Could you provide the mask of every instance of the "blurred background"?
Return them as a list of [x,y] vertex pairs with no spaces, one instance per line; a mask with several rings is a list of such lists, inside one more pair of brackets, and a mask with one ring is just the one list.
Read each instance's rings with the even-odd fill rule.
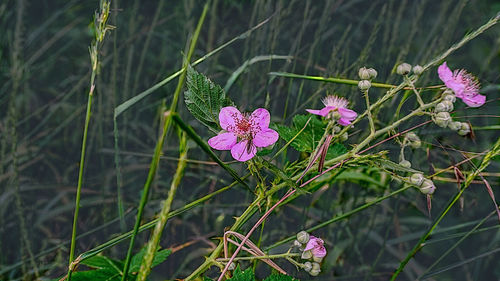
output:
[[[362,65],[378,70],[377,82],[399,84],[402,78],[393,72],[394,66],[402,62],[423,65],[500,12],[500,3],[495,0],[386,0],[316,1],[312,0],[242,1],[212,0],[193,57],[197,59],[262,22],[260,27],[199,64],[196,69],[227,89],[227,93],[243,110],[250,111],[258,107],[268,107],[274,123],[289,125],[294,114],[305,114],[305,108],[317,108],[326,93],[335,93],[348,98],[357,113],[365,109],[357,87],[270,76],[269,72],[279,71],[319,76],[358,79],[357,72]],[[85,113],[91,71],[88,47],[93,38],[91,21],[100,1],[3,0],[0,7],[0,280],[35,280],[61,277],[66,272]],[[108,32],[99,53],[100,61],[90,126],[80,215],[78,225],[77,255],[131,229],[160,127],[160,113],[170,102],[177,83],[176,78],[126,110],[117,120],[122,180],[117,182],[114,158],[113,114],[115,107],[179,70],[205,2],[196,0],[176,1],[113,0],[109,23],[116,28]],[[322,228],[315,234],[325,240],[329,253],[317,280],[386,280],[433,220],[427,214],[425,197],[416,190],[409,190],[351,218]],[[479,109],[467,109],[457,102],[455,117],[470,121],[475,130],[475,139],[459,137],[456,133],[430,124],[418,129],[425,146],[406,153],[414,167],[426,173],[462,161],[464,156],[451,148],[462,150],[468,155],[488,149],[499,137],[500,29],[497,25],[449,56],[447,60],[451,69],[464,68],[477,75],[488,103]],[[253,194],[244,188],[236,186],[197,207],[171,219],[164,232],[161,247],[178,249],[151,274],[151,280],[184,278],[204,261],[204,256],[218,243],[217,239],[252,200]],[[332,218],[402,185],[375,168],[366,167],[347,170],[348,174],[290,203],[271,216],[263,231],[262,244],[264,248],[303,229]],[[430,271],[435,273],[426,280],[500,280],[498,222],[493,214],[472,234]],[[430,242],[408,266],[400,280],[414,280],[445,251],[495,209],[483,184],[475,184],[465,192],[463,210],[457,205],[445,218]],[[193,145],[187,157],[196,161],[190,162],[173,204],[175,209],[231,183],[232,179]],[[172,133],[164,147],[164,153],[143,221],[150,221],[160,209],[177,164],[178,138]],[[433,201],[432,215],[436,215],[458,189],[452,173],[443,174]],[[181,99],[179,113],[205,140],[214,135],[190,115]],[[499,158],[489,166],[488,180],[499,198]],[[380,127],[392,120],[398,100],[379,111]],[[127,241],[103,252],[114,259],[124,259],[128,245]],[[441,84],[434,68],[420,78],[417,86]],[[355,143],[365,135],[366,123],[359,123],[347,143]],[[389,158],[398,163],[398,143],[389,143],[378,150],[389,150]],[[291,150],[276,163],[280,167],[303,156]],[[310,276],[285,262],[279,262],[295,276],[307,281]],[[143,246],[150,234],[148,230],[138,235],[137,249]],[[259,264],[256,274],[260,278],[266,277],[270,269]],[[414,106],[412,99],[402,107],[402,115]],[[384,94],[383,90],[372,90],[372,100]],[[220,153],[222,160],[231,161],[231,157],[226,152]],[[242,164],[231,164],[242,174],[245,168]],[[119,200],[126,216],[120,221]],[[460,167],[469,172],[472,166],[465,164]],[[403,128],[420,123],[414,119]],[[287,245],[272,251],[286,250]]]

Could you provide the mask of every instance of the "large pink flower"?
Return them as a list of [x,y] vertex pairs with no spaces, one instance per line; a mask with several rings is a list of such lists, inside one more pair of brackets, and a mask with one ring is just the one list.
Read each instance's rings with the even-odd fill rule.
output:
[[347,109],[348,101],[344,98],[332,95],[328,95],[322,102],[326,106],[320,110],[306,109],[309,113],[326,117],[330,116],[330,112],[338,112],[340,116],[338,120],[338,124],[345,126],[349,125],[357,117],[357,113],[353,110]]
[[486,99],[484,95],[479,94],[480,84],[475,76],[462,69],[453,71],[453,73],[447,65],[445,61],[443,64],[438,67],[438,74],[440,79],[445,83],[446,87],[452,90],[458,98],[461,98],[464,103],[471,107],[478,107],[484,104]]
[[324,242],[322,239],[315,237],[311,235],[309,240],[304,249],[304,251],[312,250],[311,251],[313,255],[313,256],[317,257],[322,258],[326,256],[327,252],[324,246]]
[[208,140],[208,144],[213,148],[219,150],[230,150],[234,159],[244,162],[254,157],[257,151],[256,147],[266,147],[275,143],[279,139],[279,134],[274,130],[269,128],[270,116],[269,112],[263,108],[258,108],[249,115],[243,114],[235,107],[229,106],[221,109],[219,116],[220,125],[225,131]]

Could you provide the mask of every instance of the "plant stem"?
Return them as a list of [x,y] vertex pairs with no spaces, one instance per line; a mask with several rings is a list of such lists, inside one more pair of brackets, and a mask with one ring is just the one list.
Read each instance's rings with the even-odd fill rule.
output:
[[395,280],[398,276],[403,270],[412,257],[424,246],[424,243],[451,208],[455,203],[461,196],[465,190],[469,187],[475,177],[479,175],[489,164],[493,157],[500,154],[500,138],[498,138],[492,149],[485,155],[479,168],[477,169],[467,177],[462,187],[458,193],[452,198],[439,215],[434,222],[429,228],[421,237],[417,243],[400,264],[390,279],[391,281]]
[[363,91],[363,94],[365,98],[367,116],[369,121],[370,131],[370,135],[373,135],[375,132],[375,127],[373,118],[371,112],[370,107],[369,94],[368,96],[369,90],[368,88],[367,90]]
[[178,82],[170,108],[170,111],[165,113],[164,125],[162,134],[158,141],[156,146],[146,182],[144,186],[134,228],[125,260],[123,274],[121,280],[124,281],[127,279],[135,239],[139,229],[143,211],[147,202],[149,190],[156,174],[156,170],[159,163],[161,153],[166,136],[171,124],[171,118],[176,109],[179,96],[185,81],[187,66],[194,52],[195,46],[200,33],[200,31],[208,9],[208,3],[206,3],[197,25],[196,29],[190,44],[190,48],[183,64],[183,70],[179,78]]
[[177,169],[173,179],[171,185],[167,198],[165,200],[157,222],[149,242],[136,280],[145,281],[151,270],[151,266],[164,228],[167,222],[171,206],[174,196],[183,176],[186,165],[187,154],[188,150],[186,133],[182,135],[180,146],[180,154]]

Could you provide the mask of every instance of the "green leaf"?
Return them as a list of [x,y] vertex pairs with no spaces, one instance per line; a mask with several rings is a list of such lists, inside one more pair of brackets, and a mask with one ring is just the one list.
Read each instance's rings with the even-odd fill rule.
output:
[[[314,151],[318,144],[326,129],[327,124],[322,122],[320,119],[306,115],[297,115],[293,117],[292,127],[288,127],[283,125],[276,125],[276,129],[281,137],[288,142],[294,138],[298,133],[299,135],[292,141],[290,145],[300,152],[306,152],[310,153]],[[339,143],[335,143],[329,147],[327,154],[327,159],[331,159],[348,152],[345,146]],[[306,124],[310,117],[311,119],[300,135],[299,133]]]
[[98,255],[84,260],[80,263],[89,267],[99,269],[106,269],[104,268],[112,269],[121,268],[124,266],[123,265],[120,261],[114,260],[102,255]]
[[76,281],[89,281],[93,280],[108,281],[117,281],[121,280],[121,274],[115,270],[107,269],[100,269],[96,270],[82,271],[73,272],[71,280]]
[[253,272],[251,268],[248,268],[242,272],[238,264],[236,269],[234,270],[232,278],[228,279],[228,281],[255,281],[255,277]]
[[294,279],[294,278],[288,275],[281,274],[275,273],[273,273],[265,279],[263,280],[266,281],[299,281],[298,279]]
[[187,72],[187,90],[184,94],[185,99],[185,103],[188,109],[195,118],[216,133],[220,130],[218,116],[221,108],[232,104],[231,100],[226,95],[222,88],[208,79],[207,77],[199,73],[189,66]]
[[[143,247],[137,254],[132,257],[131,262],[130,268],[130,272],[138,272],[140,268],[144,255],[146,251],[146,247]],[[153,262],[151,266],[152,268],[156,266],[166,260],[167,257],[171,254],[171,250],[169,249],[165,249],[157,252],[156,253],[153,259]]]

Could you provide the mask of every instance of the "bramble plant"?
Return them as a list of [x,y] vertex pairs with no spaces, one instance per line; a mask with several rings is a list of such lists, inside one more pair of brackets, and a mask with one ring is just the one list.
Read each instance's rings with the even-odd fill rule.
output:
[[[136,68],[135,85],[124,84],[122,90],[134,92],[120,103],[114,87],[112,124],[101,123],[97,130],[92,128],[93,114],[106,117],[100,99],[97,107],[92,107],[94,95],[108,90],[100,86],[106,42],[118,30],[107,22],[120,7],[108,0],[102,0],[91,25],[89,84],[84,122],[74,195],[75,203],[67,256],[62,246],[46,253],[64,253],[64,271],[51,272],[34,262],[40,257],[31,253],[26,225],[20,211],[21,262],[5,267],[0,254],[0,278],[18,278],[20,267],[23,280],[31,280],[26,265],[33,267],[31,279],[44,280],[44,271],[62,281],[106,280],[111,281],[150,280],[163,263],[173,262],[174,279],[212,281],[274,281],[333,280],[342,269],[361,268],[345,278],[392,280],[412,279],[427,280],[438,273],[465,265],[470,261],[459,252],[460,262],[438,270],[430,271],[471,234],[497,229],[500,225],[479,228],[496,214],[500,223],[500,211],[494,195],[498,192],[485,177],[490,163],[498,165],[500,138],[491,139],[489,148],[479,153],[474,141],[480,115],[461,115],[462,111],[486,107],[500,98],[494,85],[483,77],[484,71],[466,71],[454,52],[499,22],[500,13],[434,57],[413,54],[419,64],[405,62],[409,53],[419,51],[408,43],[397,57],[380,58],[388,72],[369,55],[376,36],[365,38],[359,58],[351,65],[348,48],[342,53],[333,47],[331,62],[344,55],[347,61],[335,62],[336,72],[328,72],[311,60],[320,40],[313,43],[304,73],[323,72],[325,77],[297,73],[299,69],[251,73],[239,97],[236,87],[238,78],[254,63],[267,61],[271,71],[274,61],[301,63],[303,29],[290,55],[255,55],[229,76],[225,69],[215,75],[205,63],[235,42],[252,37],[255,30],[267,25],[277,29],[283,23],[267,18],[234,38],[219,45],[215,28],[206,36],[200,35],[207,16],[212,27],[217,25],[216,9],[219,1],[206,1],[197,22],[190,22],[180,28],[190,34],[177,71],[136,95],[147,51],[143,50],[137,68],[132,59],[127,61],[127,82]],[[92,172],[99,169],[88,164],[90,142],[105,143],[104,138],[92,140],[92,133],[104,131],[109,126],[114,166],[105,179],[95,176],[93,182],[116,183],[116,198],[108,198],[114,191],[103,192],[103,203],[116,202],[116,219],[109,223],[120,222],[120,233],[105,242],[95,236],[89,241],[83,239],[95,231],[80,221],[87,213],[80,213],[86,194],[85,170]],[[443,230],[443,220],[459,202],[461,212],[464,208],[464,193],[473,183],[486,187],[488,203],[475,201],[467,207],[487,206],[491,214],[472,222],[453,222]],[[121,120],[130,108],[142,102],[151,107],[149,95],[178,78],[175,89],[162,98],[152,126],[122,126]],[[123,149],[122,137],[137,132],[146,140],[141,143],[151,154],[142,154],[150,163],[136,163],[128,158],[140,156]],[[429,244],[452,240],[446,251],[430,263],[413,263],[417,254],[427,254]],[[399,204],[412,206],[417,216],[408,218],[416,227],[403,230],[398,217]],[[334,7],[328,3],[318,23],[316,38],[331,38],[330,34],[323,29]],[[17,144],[12,144],[12,182],[19,200]],[[353,224],[350,220],[361,217],[382,204],[384,216],[373,215],[366,227]],[[124,174],[136,174],[143,189],[125,190]],[[182,214],[197,215],[197,210],[211,207],[196,224],[174,218]],[[159,11],[154,17],[143,44],[147,46],[156,34],[153,29],[162,22]],[[465,226],[474,227],[468,231],[431,240],[431,235]],[[378,254],[365,253],[356,242],[378,243],[381,249]],[[245,191],[243,198],[231,193],[228,200],[209,205],[209,200],[220,194]],[[372,33],[377,33],[383,18],[394,20],[384,13],[399,1],[392,1],[388,9],[385,3]],[[394,256],[392,262],[384,262],[384,272],[374,272],[385,250]],[[12,139],[17,140],[17,116],[13,111],[8,122]],[[259,84],[261,96],[245,87],[256,77],[267,83]],[[489,252],[479,254],[478,259],[498,252],[498,237],[492,237]],[[434,161],[431,146],[438,147],[450,159]],[[15,79],[9,106],[16,107],[15,93],[22,75]],[[360,40],[349,26],[341,40]],[[327,226],[342,228],[349,238],[326,231]],[[165,176],[161,159],[175,161],[168,167],[171,177]],[[365,262],[360,265],[343,258],[351,253]],[[208,52],[199,57],[198,40],[206,43]],[[118,56],[113,59],[113,88],[119,63]],[[304,22],[315,18],[308,13],[312,1],[307,1]],[[444,182],[457,185],[451,198]],[[13,73],[18,72],[19,54],[15,51]],[[132,19],[129,34],[139,36],[142,32],[135,29]],[[377,223],[379,219],[392,216],[391,225]],[[389,43],[398,29],[394,29],[383,37]],[[256,1],[255,12],[267,5],[266,1]],[[185,1],[183,9],[194,9],[195,2]],[[351,189],[344,182],[356,183],[364,189]],[[442,139],[460,140],[456,148]],[[126,208],[127,193],[136,200]],[[229,220],[225,209],[228,205],[234,209]],[[286,34],[275,32],[269,37],[273,40]],[[171,233],[191,240],[179,242]],[[189,252],[181,259],[175,254],[182,250]],[[189,164],[204,165],[198,170],[190,169]],[[304,86],[305,82],[313,84],[314,93]],[[416,11],[414,25],[420,21],[420,11]],[[150,199],[151,193],[162,196],[161,200]],[[136,1],[132,15],[142,8]],[[240,4],[219,3],[241,9]],[[390,199],[399,199],[395,205],[385,203]],[[447,151],[461,156],[458,162]],[[50,209],[58,201],[51,201],[45,209]],[[401,22],[402,11],[393,22]],[[113,50],[121,49],[114,39]],[[396,238],[389,239],[391,232],[397,232]],[[150,232],[148,237],[140,237],[141,233]],[[127,161],[134,163],[129,167],[122,164]],[[383,229],[374,232],[374,224]],[[252,54],[245,46],[244,55]],[[158,11],[166,1],[159,1]],[[23,29],[16,28],[16,38]],[[15,38],[16,47],[23,40]],[[287,97],[283,101],[277,90]],[[401,237],[402,230],[411,234]],[[201,189],[204,195],[195,199]],[[0,15],[6,6],[0,5]]]

